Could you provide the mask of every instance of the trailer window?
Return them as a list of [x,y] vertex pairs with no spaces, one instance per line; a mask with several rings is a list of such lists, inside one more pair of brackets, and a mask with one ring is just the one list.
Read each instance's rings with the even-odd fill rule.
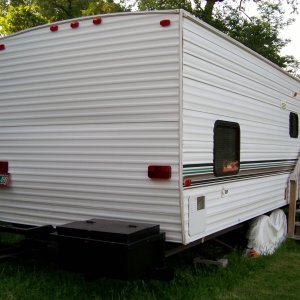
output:
[[289,131],[290,137],[294,138],[298,138],[298,115],[295,113],[291,112],[289,118]]
[[219,120],[215,122],[214,131],[214,172],[215,176],[224,176],[237,174],[239,172],[240,164],[240,128],[238,123],[223,121]]

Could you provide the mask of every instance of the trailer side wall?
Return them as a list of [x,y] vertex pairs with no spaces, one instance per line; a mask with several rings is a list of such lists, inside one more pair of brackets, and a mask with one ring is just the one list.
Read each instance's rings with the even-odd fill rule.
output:
[[[289,173],[298,157],[299,147],[299,138],[291,138],[289,132],[289,112],[300,113],[300,95],[296,96],[292,93],[300,90],[299,81],[295,80],[258,56],[202,23],[184,17],[183,25],[183,177],[192,180],[192,184],[184,189],[184,210],[185,242],[187,243],[287,204],[286,191]],[[240,169],[238,174],[220,177],[214,176],[214,130],[217,120],[238,124],[240,129]]]

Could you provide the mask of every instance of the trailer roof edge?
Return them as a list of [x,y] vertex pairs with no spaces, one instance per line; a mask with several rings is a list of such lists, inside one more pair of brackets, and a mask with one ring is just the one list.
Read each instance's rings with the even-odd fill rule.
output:
[[203,21],[198,18],[194,16],[190,13],[182,9],[173,9],[171,10],[162,10],[144,11],[126,12],[122,12],[107,14],[101,14],[82,17],[64,20],[56,22],[44,24],[39,26],[20,31],[13,34],[2,37],[0,37],[0,41],[29,32],[41,29],[47,27],[54,24],[58,25],[68,23],[71,21],[75,20],[79,21],[92,19],[96,17],[113,17],[123,15],[137,15],[160,14],[178,14],[182,13],[183,16],[194,22],[198,24],[202,27],[225,39],[234,45],[244,50],[259,59],[263,61],[284,74],[291,78],[300,83],[300,79],[294,76],[285,70],[269,60],[260,54],[249,48],[240,42],[236,40]]

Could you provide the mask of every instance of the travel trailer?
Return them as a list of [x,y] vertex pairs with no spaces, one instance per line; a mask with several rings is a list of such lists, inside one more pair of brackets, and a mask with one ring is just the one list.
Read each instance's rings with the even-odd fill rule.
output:
[[187,245],[288,204],[288,192],[289,177],[297,162],[300,144],[298,115],[300,108],[300,81],[296,79],[263,57],[183,10],[121,13],[87,17],[37,27],[0,39],[0,159],[1,163],[0,218],[2,222],[39,227],[50,225],[54,228],[65,228],[68,223],[77,224],[93,219],[109,222],[120,221],[158,225],[167,242]]

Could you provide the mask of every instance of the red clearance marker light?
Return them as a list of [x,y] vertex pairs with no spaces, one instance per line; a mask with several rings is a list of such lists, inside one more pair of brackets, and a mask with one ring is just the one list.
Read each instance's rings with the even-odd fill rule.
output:
[[171,22],[169,19],[165,19],[160,21],[160,25],[164,27],[168,26],[172,23]]
[[0,44],[0,50],[5,50],[6,46],[5,48],[5,44]]
[[79,27],[79,22],[77,21],[75,21],[70,24],[71,28],[73,28],[74,29]]
[[51,25],[50,27],[50,31],[54,32],[57,31],[58,31],[58,25]]
[[98,25],[102,23],[102,19],[100,18],[94,18],[93,20],[93,24],[96,25]]
[[164,166],[150,165],[152,166],[148,166],[148,177],[152,179],[170,179],[171,177],[171,166]]
[[188,187],[192,184],[192,180],[190,179],[186,179],[184,182],[184,184],[187,188]]

